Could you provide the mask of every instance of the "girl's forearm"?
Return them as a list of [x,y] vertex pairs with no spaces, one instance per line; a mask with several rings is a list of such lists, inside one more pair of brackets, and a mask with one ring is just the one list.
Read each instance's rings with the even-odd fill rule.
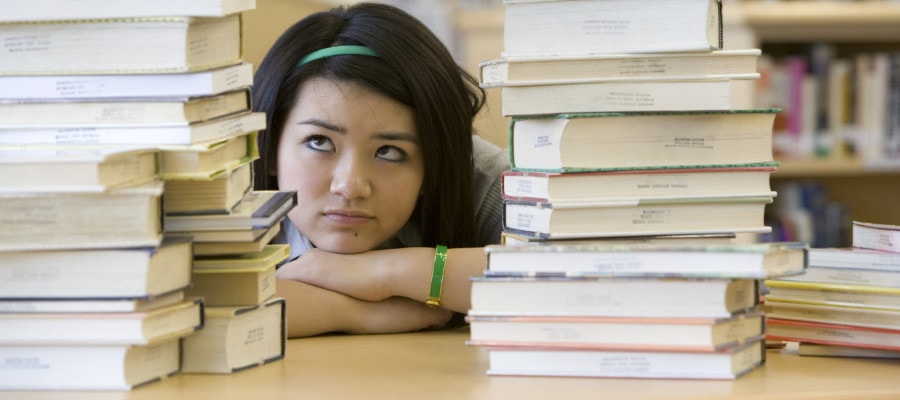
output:
[[[371,253],[379,253],[377,262],[385,273],[385,279],[389,281],[388,286],[393,294],[424,302],[429,294],[434,262],[435,250],[430,248],[403,248]],[[449,249],[444,269],[443,286],[441,297],[441,307],[456,312],[466,313],[470,310],[471,277],[482,275],[487,263],[486,255],[482,247]]]

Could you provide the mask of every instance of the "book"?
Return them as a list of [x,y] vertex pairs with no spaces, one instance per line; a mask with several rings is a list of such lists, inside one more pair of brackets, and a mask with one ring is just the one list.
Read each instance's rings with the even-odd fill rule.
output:
[[238,255],[212,256],[195,256],[193,264],[192,286],[186,291],[189,295],[203,297],[206,306],[235,306],[260,304],[275,295],[275,270],[277,265],[288,258],[290,254],[290,246],[285,244],[268,244],[261,252]]
[[767,318],[767,339],[798,342],[805,342],[821,344],[880,349],[895,351],[900,351],[900,329],[889,329],[865,327],[827,323],[771,318]]
[[41,300],[99,300],[146,299],[184,289],[190,285],[192,264],[191,241],[184,238],[166,237],[159,246],[151,247],[83,249],[70,250],[0,251],[0,299]]
[[202,299],[196,298],[146,312],[74,312],[52,313],[0,313],[0,320],[5,328],[0,333],[0,345],[108,345],[112,344],[127,345],[145,345],[187,336],[203,326],[203,304]]
[[586,171],[550,172],[523,170],[508,170],[501,173],[501,195],[504,199],[550,203],[568,201],[609,201],[648,198],[680,198],[722,196],[740,197],[764,194],[774,196],[770,183],[770,176],[776,169],[777,164],[773,163],[674,168],[615,168]]
[[780,278],[784,280],[841,284],[895,287],[900,288],[900,253],[896,253],[860,248],[846,247],[848,248],[809,248],[809,266],[804,274],[800,275]]
[[660,235],[750,232],[769,232],[770,228],[764,225],[765,206],[772,202],[772,197],[724,197],[718,198],[666,199],[642,199],[637,201],[597,202],[577,202],[549,203],[503,200],[503,229],[524,235],[548,239],[569,238]]
[[145,298],[83,299],[44,299],[16,298],[10,299],[0,298],[0,313],[67,313],[104,312],[113,313],[136,312],[145,312],[182,302],[185,298],[183,289]]
[[522,347],[489,348],[487,352],[489,365],[487,375],[586,377],[629,378],[708,379],[734,379],[764,364],[765,358],[765,347],[762,341],[756,341],[743,346],[711,352],[683,352],[646,350],[640,351],[553,349]]
[[505,85],[596,81],[612,79],[638,79],[698,76],[744,76],[748,78],[758,78],[757,59],[761,54],[760,49],[731,49],[713,51],[599,54],[560,56],[502,57],[480,62],[478,66],[480,85],[484,88],[501,87]]
[[871,358],[886,358],[893,359],[900,358],[900,351],[884,350],[880,349],[855,347],[836,345],[829,345],[804,342],[799,342],[797,348],[798,355],[805,356],[836,357]]
[[530,0],[504,0],[503,53],[508,56],[586,54],[600,53],[641,52],[709,51],[722,48],[721,0],[691,0],[674,2],[662,0],[650,0],[641,2],[608,0],[604,1],[572,0],[540,1]]
[[0,50],[0,74],[10,75],[57,74],[143,73],[182,72],[220,67],[241,61],[241,18],[239,13],[220,17],[202,17],[172,16],[137,18],[83,19],[59,21],[15,22],[0,23],[0,40],[4,45]]
[[43,149],[27,148],[11,150],[0,150],[0,192],[102,192],[132,186],[140,186],[160,179],[160,168],[159,151],[153,148],[135,149],[112,148],[76,149],[59,147],[51,149]]
[[0,128],[0,145],[11,146],[29,145],[33,146],[76,145],[141,145],[146,146],[191,145],[205,142],[220,141],[265,129],[265,113],[249,112],[191,124],[120,127],[88,126],[54,127],[50,128]]
[[703,245],[734,244],[737,239],[737,234],[733,233],[699,234],[633,236],[613,237],[597,237],[558,239],[545,239],[533,236],[522,235],[508,231],[502,231],[500,244],[507,245],[540,245],[552,242],[560,244],[586,245],[633,244],[648,244]]
[[530,316],[541,315],[564,316],[649,317],[730,317],[736,313],[755,308],[759,303],[756,279],[695,279],[673,278],[611,278],[589,277],[472,277],[471,308],[468,315],[505,315]]
[[211,242],[195,242],[193,248],[193,255],[198,256],[225,255],[231,255],[261,252],[274,238],[281,230],[281,224],[275,224],[264,232],[261,236],[251,241]]
[[766,299],[764,303],[764,309],[768,317],[782,319],[817,322],[890,329],[900,329],[900,309],[891,309],[873,308],[858,306],[848,306],[824,304],[791,302]]
[[763,282],[767,290],[766,299],[787,302],[823,304],[828,305],[856,306],[889,309],[900,309],[900,288],[879,286],[793,281],[774,279]]
[[232,230],[247,231],[258,229],[268,228],[277,223],[296,205],[296,192],[290,191],[260,190],[250,191],[228,214],[182,214],[166,214],[164,221],[166,232],[171,232],[224,231]]
[[163,209],[169,214],[207,212],[212,213],[226,213],[236,205],[252,188],[251,165],[248,163],[225,171],[209,179],[170,179],[164,181]]
[[257,141],[257,131],[221,140],[216,140],[189,145],[173,146],[161,146],[162,176],[163,180],[204,179],[211,179],[223,175],[229,171],[244,165],[248,165],[259,157]]
[[852,247],[865,248],[900,253],[900,226],[888,224],[880,224],[857,221],[852,221]]
[[0,251],[50,249],[131,247],[157,246],[162,238],[162,219],[161,200],[163,185],[159,181],[109,192],[64,192],[26,193],[0,192],[0,222]]
[[207,243],[227,246],[230,243],[237,244],[251,242],[257,242],[271,234],[273,229],[281,229],[274,226],[280,225],[281,221],[276,221],[271,225],[253,229],[233,230],[194,231],[181,233],[173,233],[173,235],[187,235],[192,238],[195,243]]
[[761,311],[738,314],[730,318],[649,318],[615,317],[501,316],[478,315],[467,318],[470,325],[469,345],[489,347],[494,346],[524,346],[560,349],[631,350],[646,350],[715,351],[762,339],[765,333],[764,315]]
[[4,373],[0,375],[0,390],[127,390],[177,374],[180,370],[180,357],[181,351],[180,340],[176,339],[150,345],[98,345],[94,346],[72,345],[0,345],[0,359],[4,360]]
[[116,101],[125,98],[158,98],[210,96],[247,87],[253,84],[253,69],[251,64],[243,62],[236,64],[212,69],[177,73],[118,74],[56,75],[0,75],[0,85],[4,90],[0,92],[0,101],[75,101]]
[[517,116],[510,121],[509,151],[512,168],[522,170],[563,171],[578,171],[594,169],[636,169],[640,167],[666,169],[679,167],[716,166],[732,166],[740,164],[773,162],[772,147],[773,122],[778,109],[742,109],[711,112],[609,113],[564,114],[545,116]]
[[550,241],[537,245],[489,245],[484,248],[489,260],[485,275],[543,275],[636,276],[681,276],[760,279],[802,274],[807,266],[807,244],[803,242],[786,242],[720,245],[638,244],[595,243],[589,244]]
[[0,7],[6,11],[0,18],[1,22],[88,19],[142,17],[167,16],[175,15],[204,16],[212,17],[228,15],[254,9],[256,4],[255,0],[195,0],[187,2],[180,0],[156,0],[152,2],[137,0],[92,0],[87,3],[69,0],[43,0],[39,2],[23,2],[11,0],[0,0]]
[[219,94],[196,97],[138,97],[107,99],[76,99],[72,100],[54,99],[26,100],[0,100],[0,128],[17,128],[67,126],[117,126],[185,124],[210,120],[218,117],[250,111],[250,97],[249,88]]
[[183,339],[182,373],[233,373],[276,361],[284,358],[286,343],[286,331],[285,302],[283,298],[275,297],[259,305],[228,307],[208,307],[206,313],[206,323],[202,330]]
[[731,78],[717,76],[709,78],[632,79],[565,83],[506,85],[500,88],[502,115],[509,116],[536,115],[570,113],[691,111],[720,111],[746,108],[751,105],[743,101],[738,94],[743,90],[742,83],[754,81],[742,75]]

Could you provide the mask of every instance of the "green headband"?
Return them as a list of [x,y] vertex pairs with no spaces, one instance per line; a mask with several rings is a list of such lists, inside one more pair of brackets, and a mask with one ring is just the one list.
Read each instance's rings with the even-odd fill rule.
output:
[[298,67],[306,64],[312,61],[324,58],[340,55],[363,55],[367,56],[378,57],[378,54],[373,50],[367,46],[355,45],[339,45],[320,49],[310,53],[301,59],[297,64]]

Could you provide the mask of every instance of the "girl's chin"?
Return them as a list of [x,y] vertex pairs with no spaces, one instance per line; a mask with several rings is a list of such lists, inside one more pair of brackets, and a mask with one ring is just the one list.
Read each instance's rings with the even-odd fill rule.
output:
[[333,253],[344,254],[351,254],[360,253],[372,250],[378,247],[377,245],[368,240],[352,239],[343,239],[339,240],[325,240],[321,245],[317,242],[314,242],[315,247],[321,250]]

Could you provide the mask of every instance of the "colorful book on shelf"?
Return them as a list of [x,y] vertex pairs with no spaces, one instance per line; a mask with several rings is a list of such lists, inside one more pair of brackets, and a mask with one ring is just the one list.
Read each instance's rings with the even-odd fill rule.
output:
[[601,237],[751,232],[767,232],[771,229],[764,224],[765,207],[774,200],[769,196],[739,197],[672,199],[643,199],[636,201],[586,202],[570,201],[551,203],[503,200],[503,229],[521,235],[547,239]]
[[0,93],[0,101],[8,102],[15,101],[120,101],[124,98],[134,99],[211,96],[248,87],[253,84],[253,69],[251,64],[244,62],[237,64],[206,70],[177,73],[121,74],[61,75],[0,75],[0,87],[5,88]]
[[694,76],[745,76],[749,78],[758,78],[757,60],[761,54],[761,49],[731,49],[712,51],[640,53],[601,54],[588,54],[564,56],[541,56],[500,58],[479,62],[479,83],[484,88],[501,87],[507,85],[564,82],[570,83],[606,80],[664,78]]
[[158,247],[110,248],[63,250],[0,251],[0,300],[100,300],[147,299],[184,289],[191,284],[192,255],[191,242],[185,238],[166,237]]
[[46,149],[24,148],[5,150],[0,150],[0,192],[100,192],[132,186],[140,186],[160,179],[160,168],[159,151],[154,148],[135,149],[109,148],[79,149],[60,146]]
[[259,157],[257,141],[257,131],[226,139],[179,146],[161,146],[162,176],[163,180],[206,179],[211,179],[225,174],[229,171],[244,165],[248,165]]
[[595,243],[589,244],[550,241],[541,244],[512,246],[508,245],[489,245],[484,247],[488,257],[487,276],[514,275],[539,275],[642,276],[679,276],[733,278],[755,278],[759,279],[801,274],[806,270],[808,246],[802,242],[788,242],[720,245],[638,244]]
[[43,128],[0,128],[0,145],[9,147],[27,145],[37,146],[76,145],[134,145],[141,146],[193,145],[200,143],[224,140],[265,129],[265,113],[249,112],[191,124],[120,127],[82,126]]
[[673,2],[662,0],[651,0],[639,2],[624,0],[593,1],[577,0],[536,1],[531,0],[504,0],[503,54],[508,56],[553,55],[637,52],[709,51],[722,48],[722,5],[720,0],[694,0]]
[[0,298],[0,313],[109,313],[146,312],[181,302],[186,298],[184,290],[178,290],[167,293],[143,298],[123,298],[103,299],[85,298],[81,299],[19,298]]
[[39,2],[21,2],[13,0],[0,0],[0,6],[6,11],[0,18],[1,22],[64,20],[142,17],[149,17],[177,15],[217,17],[254,9],[256,5],[256,0],[195,0],[187,2],[180,0],[157,0],[150,2],[139,0],[93,0],[88,3],[73,2],[69,0],[43,0]]
[[162,238],[162,217],[161,200],[163,185],[160,180],[149,184],[107,192],[94,192],[0,193],[0,214],[6,216],[0,220],[0,250],[5,251],[19,250],[130,247],[158,246]]
[[468,316],[471,334],[467,344],[477,346],[528,346],[552,349],[639,350],[715,351],[762,339],[765,333],[764,315],[760,310],[736,315],[730,318],[674,318],[596,317],[482,315]]
[[789,320],[794,320],[827,323],[889,329],[900,329],[900,308],[877,308],[858,306],[851,306],[781,301],[767,298],[764,302],[764,310],[768,317]]
[[203,300],[199,298],[194,298],[171,305],[144,312],[72,312],[50,313],[0,313],[0,321],[4,327],[0,332],[0,345],[81,345],[85,346],[100,345],[145,345],[187,336],[200,329],[204,322]]
[[878,358],[895,359],[900,358],[900,350],[896,351],[870,348],[866,348],[837,345],[829,345],[804,342],[799,342],[797,348],[797,353],[801,356],[838,357],[863,358]]
[[863,248],[900,253],[900,225],[884,224],[873,223],[858,221],[853,221],[852,226],[852,243],[853,247]]
[[206,307],[206,324],[200,331],[183,339],[182,373],[233,373],[276,361],[284,358],[286,345],[286,304],[284,298],[274,297],[258,305],[227,307]]
[[290,191],[256,190],[248,192],[242,200],[226,214],[207,214],[203,213],[187,214],[167,214],[164,221],[166,232],[179,233],[217,231],[246,231],[266,229],[279,222],[297,204],[296,192]]
[[645,350],[641,351],[577,349],[550,349],[525,346],[515,347],[490,347],[487,352],[489,366],[486,375],[513,376],[601,377],[606,378],[652,378],[675,379],[735,379],[764,364],[766,358],[764,341],[758,340],[739,347],[710,352],[689,352]]
[[257,253],[263,251],[266,246],[270,244],[275,237],[281,232],[281,224],[277,223],[272,226],[273,227],[266,229],[262,235],[252,240],[244,241],[211,241],[207,242],[199,241],[194,241],[193,252],[195,256],[207,256],[234,255],[248,253]]
[[0,345],[0,357],[8,366],[0,376],[0,390],[129,390],[139,386],[167,378],[180,372],[181,342],[178,338],[149,345],[98,345],[94,346],[74,345]]
[[777,279],[764,281],[767,290],[766,299],[779,301],[830,305],[868,307],[886,309],[900,309],[900,288],[880,286],[832,283],[802,282]]
[[[5,43],[0,53],[0,75],[65,74],[114,74],[181,72],[214,68],[241,62],[242,50],[240,13],[219,17],[200,17],[172,16],[137,18],[85,19],[59,21],[13,22],[0,23],[0,42]],[[41,38],[35,42],[28,38]]]
[[213,95],[194,97],[138,97],[107,99],[52,99],[30,100],[0,100],[0,128],[17,128],[67,126],[107,126],[180,125],[210,120],[229,115],[250,111],[250,96],[249,87],[239,90]]
[[164,188],[163,207],[166,213],[172,214],[185,213],[214,213],[225,214],[235,206],[252,188],[252,165],[248,163],[222,172],[209,179],[169,179],[164,181]]
[[256,305],[275,295],[275,270],[277,265],[288,258],[290,254],[289,244],[268,244],[261,252],[238,255],[212,256],[198,256],[194,258],[193,267],[192,285],[187,291],[188,295],[203,297],[206,306],[229,306]]
[[472,277],[470,315],[569,316],[643,317],[730,317],[735,314],[755,308],[759,303],[756,279],[716,279],[561,277]]
[[[739,109],[722,111],[576,113],[536,116],[514,116],[509,127],[509,148],[511,164],[514,169],[550,171],[582,171],[594,169],[657,168],[689,167],[759,163],[771,163],[773,159],[772,141],[773,123],[778,109]],[[678,97],[685,97],[690,91],[678,93]]]
[[613,168],[581,171],[551,172],[520,170],[502,171],[501,194],[504,199],[545,202],[570,201],[574,200],[591,201],[608,201],[647,198],[679,198],[721,196],[746,196],[762,194],[775,195],[770,186],[770,176],[776,170],[777,162],[768,163],[698,166],[679,168]]
[[796,342],[805,342],[821,344],[869,348],[896,351],[900,351],[900,329],[888,329],[805,321],[767,318],[767,339]]

